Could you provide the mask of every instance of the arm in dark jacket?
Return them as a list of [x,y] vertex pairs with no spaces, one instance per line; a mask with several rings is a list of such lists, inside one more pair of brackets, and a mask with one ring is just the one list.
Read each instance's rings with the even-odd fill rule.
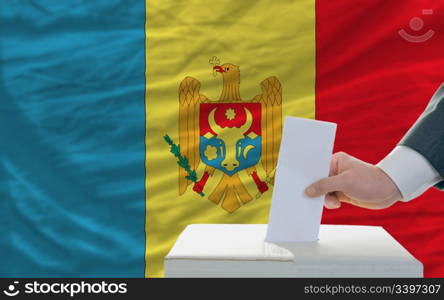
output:
[[[436,91],[425,110],[403,138],[398,145],[408,146],[424,156],[441,176],[444,179],[444,85],[443,83],[437,91]],[[435,186],[438,188],[444,190],[444,181],[442,181]]]

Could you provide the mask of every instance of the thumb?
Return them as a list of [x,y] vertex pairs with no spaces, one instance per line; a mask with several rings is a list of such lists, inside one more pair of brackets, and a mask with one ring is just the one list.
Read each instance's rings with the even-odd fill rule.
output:
[[341,191],[345,181],[344,178],[343,173],[338,175],[324,178],[317,181],[306,188],[305,193],[310,197],[316,197],[327,194],[328,193],[337,191]]

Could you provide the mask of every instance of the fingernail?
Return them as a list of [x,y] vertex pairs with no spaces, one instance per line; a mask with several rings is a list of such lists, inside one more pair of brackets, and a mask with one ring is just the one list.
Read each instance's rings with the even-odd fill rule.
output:
[[307,196],[311,197],[315,196],[316,192],[316,188],[315,190],[314,186],[308,186],[310,187],[306,188],[305,192],[307,195]]
[[340,207],[340,203],[334,202],[328,202],[327,204],[326,202],[326,207],[329,209],[336,209]]
[[340,205],[341,207],[340,202],[335,202],[334,204],[333,202],[332,209],[336,209],[340,207]]
[[340,207],[341,206],[340,202],[332,199],[328,198],[328,196],[326,196],[324,206],[328,209],[336,209]]

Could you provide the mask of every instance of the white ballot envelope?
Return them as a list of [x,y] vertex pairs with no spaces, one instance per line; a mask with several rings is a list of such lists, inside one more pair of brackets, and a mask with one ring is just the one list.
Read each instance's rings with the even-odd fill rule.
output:
[[324,197],[310,198],[304,194],[305,188],[315,181],[328,176],[336,129],[336,123],[318,121],[287,116],[285,119],[277,167],[268,227],[265,242],[312,242],[318,240]]

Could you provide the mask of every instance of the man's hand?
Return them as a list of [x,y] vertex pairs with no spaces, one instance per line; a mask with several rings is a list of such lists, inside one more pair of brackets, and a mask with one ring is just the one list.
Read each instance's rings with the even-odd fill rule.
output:
[[329,177],[321,179],[308,187],[305,191],[309,197],[315,197],[325,195],[325,207],[332,209],[339,208],[342,202],[346,202],[358,206],[370,209],[382,209],[390,206],[402,198],[401,194],[394,182],[381,170],[375,166],[367,163],[342,152],[334,153],[331,163]]

